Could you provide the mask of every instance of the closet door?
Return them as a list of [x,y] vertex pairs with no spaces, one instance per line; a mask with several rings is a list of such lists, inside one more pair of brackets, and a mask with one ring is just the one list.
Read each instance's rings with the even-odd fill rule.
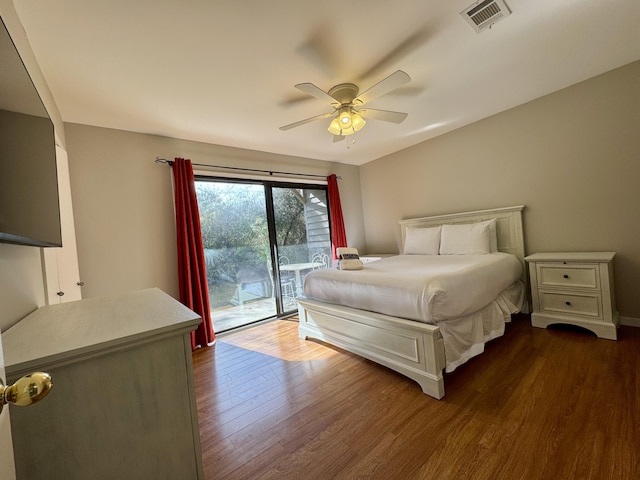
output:
[[79,272],[76,241],[67,153],[63,148],[56,146],[56,153],[61,226],[63,247],[59,248],[42,248],[43,264],[45,273],[47,304],[54,304],[82,299],[81,284]]

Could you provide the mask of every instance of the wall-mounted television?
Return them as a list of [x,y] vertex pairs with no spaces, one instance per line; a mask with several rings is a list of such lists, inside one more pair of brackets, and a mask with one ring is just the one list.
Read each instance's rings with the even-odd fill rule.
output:
[[62,246],[59,205],[54,126],[10,36],[4,23],[0,17],[0,242],[45,247]]

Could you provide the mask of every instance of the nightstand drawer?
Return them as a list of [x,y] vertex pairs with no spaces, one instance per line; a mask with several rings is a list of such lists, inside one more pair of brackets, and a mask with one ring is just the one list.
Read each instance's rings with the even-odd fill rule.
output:
[[592,264],[571,264],[571,265],[556,263],[542,263],[537,265],[538,287],[563,287],[593,289],[595,290],[600,288],[599,282],[598,265]]
[[602,318],[602,304],[600,295],[580,295],[563,293],[545,292],[540,292],[540,311],[543,312],[576,315],[597,318]]

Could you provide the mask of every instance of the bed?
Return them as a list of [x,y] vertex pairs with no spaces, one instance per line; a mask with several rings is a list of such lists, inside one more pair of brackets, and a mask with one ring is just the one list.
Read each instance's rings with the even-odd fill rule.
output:
[[[416,381],[426,394],[438,399],[444,396],[444,371],[450,372],[484,350],[484,343],[503,334],[505,324],[516,311],[529,311],[526,303],[527,279],[524,258],[524,247],[522,217],[523,205],[493,209],[400,220],[403,247],[416,230],[426,232],[442,225],[477,225],[481,222],[491,223],[495,241],[490,254],[479,263],[506,264],[511,278],[503,285],[497,287],[484,266],[475,271],[463,262],[474,261],[462,255],[401,255],[366,264],[363,270],[357,272],[315,271],[305,279],[305,297],[298,298],[299,312],[299,337],[305,339],[317,339],[349,351],[392,369]],[[422,261],[452,264],[464,275],[450,278],[444,283],[439,276],[442,294],[427,296],[423,291],[420,303],[401,290],[404,285],[402,278],[387,282],[376,280],[391,274],[391,270],[413,265],[405,276],[418,276]],[[339,288],[332,293],[328,286],[330,282],[346,275],[359,276],[371,283],[378,283],[376,293],[360,298],[347,296],[349,288]],[[481,295],[475,295],[475,289],[461,284],[460,278],[475,277],[490,287]],[[470,298],[461,301],[449,302],[448,289],[458,290]],[[392,299],[406,295],[410,303],[404,307],[394,304]],[[465,332],[476,331],[467,340]]]

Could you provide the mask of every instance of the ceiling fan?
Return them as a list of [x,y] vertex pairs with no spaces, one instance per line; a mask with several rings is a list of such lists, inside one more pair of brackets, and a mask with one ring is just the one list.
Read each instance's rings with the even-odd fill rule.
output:
[[303,83],[295,85],[296,88],[307,94],[323,100],[328,101],[333,111],[299,121],[280,127],[284,131],[321,119],[332,118],[327,130],[334,135],[334,142],[342,140],[344,136],[353,134],[361,129],[366,123],[365,119],[370,118],[395,123],[401,123],[409,115],[405,113],[376,109],[362,108],[365,104],[410,82],[411,78],[403,70],[398,70],[385,78],[364,92],[359,94],[359,87],[352,83],[344,83],[336,85],[326,92],[312,83]]

